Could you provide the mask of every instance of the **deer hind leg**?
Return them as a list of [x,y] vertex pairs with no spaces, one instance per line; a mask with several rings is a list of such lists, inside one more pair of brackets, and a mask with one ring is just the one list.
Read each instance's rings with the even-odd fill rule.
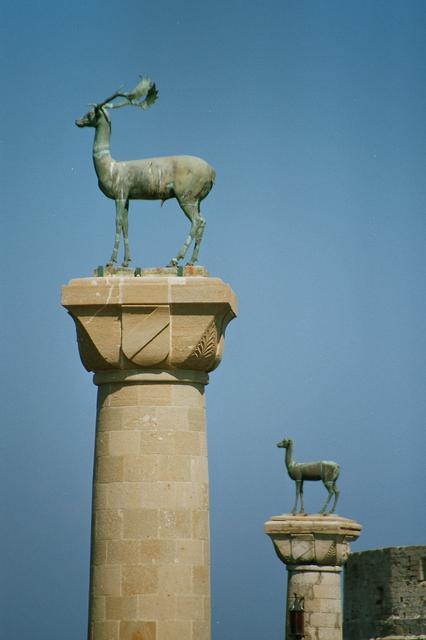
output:
[[123,267],[127,267],[131,259],[129,247],[128,236],[128,218],[129,200],[127,200],[124,205],[123,209],[122,218],[122,229],[124,244],[124,259],[122,265]]
[[193,253],[190,260],[188,264],[192,265],[198,261],[198,257],[201,243],[205,229],[206,223],[203,217],[201,216],[199,208],[200,204],[198,202],[198,208],[197,225],[195,233],[195,241]]
[[334,485],[333,481],[323,481],[324,485],[328,491],[328,495],[326,500],[321,510],[320,509],[320,513],[324,513],[331,499],[334,494]]
[[194,239],[198,224],[199,215],[198,210],[198,203],[184,203],[178,200],[180,206],[186,216],[191,222],[191,226],[190,231],[185,241],[176,257],[171,260],[168,266],[176,266],[180,260],[184,258],[191,243]]
[[115,240],[113,250],[109,264],[113,264],[117,262],[117,259],[120,241],[122,231],[123,227],[123,220],[126,200],[115,200],[116,210],[116,227]]
[[333,485],[334,501],[332,507],[329,512],[330,513],[334,513],[338,500],[340,493],[337,487],[335,482],[332,483]]

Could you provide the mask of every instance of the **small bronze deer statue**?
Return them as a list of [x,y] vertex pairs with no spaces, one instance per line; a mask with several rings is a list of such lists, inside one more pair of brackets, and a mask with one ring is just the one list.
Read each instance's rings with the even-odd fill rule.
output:
[[[128,216],[129,200],[165,200],[176,198],[181,208],[191,223],[189,235],[175,258],[171,259],[169,266],[176,266],[180,260],[184,258],[192,241],[194,241],[194,248],[189,264],[193,264],[197,261],[206,222],[200,214],[200,203],[210,192],[215,180],[215,171],[207,162],[195,156],[171,156],[118,162],[113,159],[110,152],[111,121],[107,110],[128,106],[136,106],[145,109],[151,106],[156,101],[158,93],[155,85],[149,78],[142,78],[133,91],[126,93],[118,91],[105,100],[97,104],[85,115],[76,121],[77,127],[95,127],[95,135],[93,149],[93,160],[100,190],[109,198],[115,200],[116,208],[116,234],[110,264],[116,263],[121,235],[124,240],[124,257],[123,266],[127,267],[131,260],[128,239]],[[118,98],[122,98],[121,102],[113,103]]]
[[328,497],[319,513],[324,513],[331,499],[334,494],[334,502],[331,509],[328,513],[334,513],[338,501],[339,493],[336,484],[340,471],[340,467],[336,462],[330,461],[318,461],[306,463],[296,463],[293,459],[293,441],[290,439],[284,439],[275,446],[286,449],[285,458],[286,467],[290,478],[294,480],[296,484],[296,499],[291,513],[295,515],[299,498],[301,507],[299,513],[304,513],[303,492],[303,483],[305,480],[310,481],[317,481],[321,480],[324,484],[328,492]]

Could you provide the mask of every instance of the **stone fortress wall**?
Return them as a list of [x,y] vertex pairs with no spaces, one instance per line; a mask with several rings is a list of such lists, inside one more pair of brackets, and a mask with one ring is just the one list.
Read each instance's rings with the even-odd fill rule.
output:
[[426,640],[426,546],[406,546],[364,551],[350,554],[345,567],[344,582],[344,640],[403,640],[407,639]]

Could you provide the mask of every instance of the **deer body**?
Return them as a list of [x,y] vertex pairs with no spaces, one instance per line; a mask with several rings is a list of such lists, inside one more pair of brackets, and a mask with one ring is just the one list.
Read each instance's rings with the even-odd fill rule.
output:
[[209,193],[214,179],[214,171],[206,162],[199,158],[191,156],[172,156],[131,161],[117,162],[111,158],[109,162],[95,161],[99,187],[106,196],[112,199],[149,200],[165,200],[175,198],[184,202],[187,197],[197,193],[203,198]]
[[296,482],[296,498],[295,503],[292,509],[294,515],[300,498],[300,513],[304,513],[303,492],[303,483],[305,480],[312,481],[322,481],[328,492],[328,497],[320,512],[324,513],[332,497],[334,496],[334,502],[329,513],[333,513],[335,509],[339,495],[336,484],[340,471],[340,466],[336,463],[332,461],[319,461],[304,463],[296,463],[293,459],[293,441],[290,439],[285,439],[276,445],[277,447],[286,449],[285,460],[287,471],[291,479]]
[[[112,100],[119,96],[125,97],[125,102],[118,105],[109,104],[105,101],[99,105],[95,105],[93,109],[75,123],[80,127],[95,127],[95,134],[93,148],[93,160],[100,190],[109,198],[116,201],[116,232],[114,246],[110,263],[116,263],[121,235],[124,240],[124,257],[123,266],[127,266],[131,259],[128,241],[128,214],[129,200],[165,200],[176,198],[181,208],[191,223],[190,233],[177,256],[170,261],[169,265],[175,265],[185,256],[190,244],[194,239],[194,248],[190,264],[197,261],[205,224],[200,212],[200,203],[210,192],[215,180],[215,171],[209,164],[200,158],[192,156],[171,156],[128,161],[117,161],[112,158],[110,151],[111,122],[106,109],[127,105],[144,106],[143,103],[134,103],[132,94],[123,94],[118,92],[108,100]],[[141,84],[145,83],[145,94],[152,93],[151,103],[155,101],[157,93],[154,85],[148,80],[142,79]]]

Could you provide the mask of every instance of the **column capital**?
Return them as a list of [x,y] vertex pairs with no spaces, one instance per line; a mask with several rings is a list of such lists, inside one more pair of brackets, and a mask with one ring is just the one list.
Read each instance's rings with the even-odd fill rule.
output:
[[362,526],[354,520],[335,515],[296,515],[285,514],[271,517],[265,524],[265,532],[271,539],[279,559],[294,570],[294,566],[300,567],[305,565],[305,570],[310,570],[306,567],[313,565],[317,567],[340,567],[345,563],[350,551],[350,543],[357,539],[361,532]]
[[[219,279],[200,276],[177,277],[173,276],[150,276],[136,277],[124,275],[73,279],[62,289],[62,304],[69,312],[76,324],[78,345],[81,359],[86,369],[96,373],[95,383],[101,383],[107,372],[124,375],[157,370],[175,375],[177,381],[186,382],[177,375],[177,370],[206,373],[215,369],[221,361],[226,325],[237,315],[237,300],[230,286]],[[198,381],[204,385],[209,378],[204,375]]]

